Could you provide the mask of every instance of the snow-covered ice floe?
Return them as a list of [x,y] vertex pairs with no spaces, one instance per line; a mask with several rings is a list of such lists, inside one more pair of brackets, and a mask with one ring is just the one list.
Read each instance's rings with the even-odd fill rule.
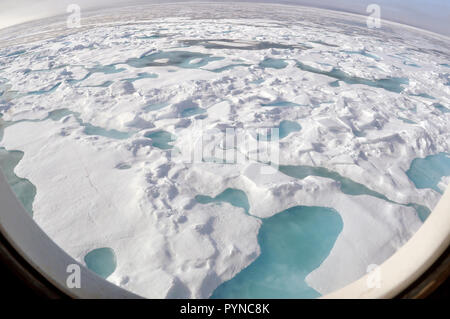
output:
[[[263,297],[316,297],[335,290],[363,276],[371,265],[382,263],[414,234],[437,203],[450,178],[450,44],[448,38],[386,22],[381,29],[368,29],[362,17],[317,9],[276,5],[222,4],[157,5],[84,13],[81,28],[67,29],[64,21],[54,18],[0,30],[0,165],[15,193],[38,224],[60,247],[97,274],[128,290],[149,298]],[[192,137],[210,130],[220,137],[206,143],[210,152],[196,161],[179,160],[184,150],[193,145]],[[255,156],[263,146],[272,148],[276,142],[277,158],[269,163]],[[257,146],[250,150],[226,133],[240,131]],[[278,133],[264,136],[260,131],[276,127]]]

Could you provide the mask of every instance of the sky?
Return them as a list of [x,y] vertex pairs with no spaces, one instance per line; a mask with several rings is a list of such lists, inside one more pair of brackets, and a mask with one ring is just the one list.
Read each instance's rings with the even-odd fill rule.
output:
[[[275,3],[296,4],[320,7],[362,14],[367,14],[366,9],[369,4],[378,4],[381,8],[381,18],[417,27],[450,36],[450,0],[245,0],[255,2],[268,2]],[[0,0],[0,28],[2,28],[16,24],[33,20],[65,13],[68,5],[74,3],[79,4],[82,10],[87,10],[100,7],[110,7],[124,4],[128,5],[136,3],[149,3],[182,2],[178,0]],[[227,2],[227,0],[222,0],[219,2]]]

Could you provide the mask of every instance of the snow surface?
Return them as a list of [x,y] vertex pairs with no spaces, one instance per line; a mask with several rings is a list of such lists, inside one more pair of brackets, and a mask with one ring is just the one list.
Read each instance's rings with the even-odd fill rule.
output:
[[[81,29],[67,30],[62,22],[37,22],[43,33],[24,35],[22,25],[0,34],[0,110],[3,120],[13,124],[6,127],[0,146],[25,152],[14,173],[36,185],[37,192],[33,205],[34,220],[57,244],[80,262],[90,250],[108,246],[116,253],[117,269],[107,280],[148,298],[202,298],[210,296],[216,287],[236,274],[255,260],[261,251],[256,236],[263,219],[297,205],[332,207],[341,214],[344,227],[327,259],[307,277],[307,283],[322,294],[335,290],[365,274],[368,265],[381,263],[406,242],[422,224],[415,210],[405,204],[416,203],[432,209],[442,195],[431,189],[416,189],[406,174],[413,159],[450,151],[450,114],[435,108],[436,102],[450,110],[449,47],[448,39],[389,24],[378,30],[366,29],[364,19],[322,10],[288,6],[237,4],[182,4],[165,6],[153,6],[87,15]],[[173,160],[171,149],[161,149],[148,135],[162,130],[175,136],[167,148],[182,149],[191,143],[191,137],[198,128],[223,132],[229,127],[248,129],[278,127],[282,120],[296,121],[302,128],[281,139],[279,165],[302,165],[326,168],[384,195],[390,201],[367,195],[344,195],[335,179],[315,176],[297,180],[274,169],[270,174],[260,174],[263,164],[253,159],[234,165],[205,162],[191,164]],[[225,203],[201,205],[194,200],[196,195],[216,196],[228,188],[240,189],[247,194],[250,205],[249,216],[244,210]],[[70,111],[60,119],[47,118],[49,112],[63,109]],[[177,62],[179,52],[195,53],[188,62]],[[94,134],[86,134],[86,123],[97,128]],[[266,58],[279,63],[260,65]],[[157,111],[145,108],[161,103]],[[439,186],[449,183],[445,176]]]

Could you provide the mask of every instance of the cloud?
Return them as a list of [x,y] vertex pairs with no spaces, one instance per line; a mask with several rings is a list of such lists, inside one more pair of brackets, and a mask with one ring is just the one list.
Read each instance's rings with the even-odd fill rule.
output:
[[[372,3],[378,3],[381,7],[382,19],[390,20],[430,30],[441,34],[450,35],[450,1],[446,0],[370,0],[254,0],[247,0],[245,1],[283,3],[308,5],[362,14],[366,14],[366,6]],[[65,13],[68,5],[74,3],[79,5],[83,10],[87,10],[102,7],[110,7],[114,6],[147,3],[182,2],[187,0],[84,0],[10,0],[6,1],[0,1],[0,28],[2,28],[20,23]],[[225,2],[228,0],[223,0],[220,2]]]
[[105,7],[122,4],[130,3],[132,1],[126,0],[14,0],[12,1],[5,1],[0,2],[0,28],[2,28],[21,23],[66,13],[67,7],[71,4],[76,4],[85,10],[101,7]]

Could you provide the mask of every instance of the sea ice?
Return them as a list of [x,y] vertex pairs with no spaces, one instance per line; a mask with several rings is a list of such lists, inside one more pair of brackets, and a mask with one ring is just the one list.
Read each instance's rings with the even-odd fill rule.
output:
[[[317,9],[277,5],[227,4],[152,5],[83,15],[83,29],[67,31],[64,18],[39,22],[41,32],[27,34],[36,22],[0,31],[0,165],[16,194],[41,228],[70,255],[111,282],[148,298],[265,297],[315,297],[339,288],[366,274],[368,264],[381,264],[415,233],[438,201],[449,180],[450,124],[449,38],[387,22],[384,28],[369,31],[362,17]],[[198,133],[213,131],[221,139],[229,129],[241,130],[249,141],[257,142],[253,148],[229,141],[208,140],[209,153],[195,163],[182,161],[179,152],[189,148]],[[263,147],[274,146],[256,133],[267,128],[279,128],[279,158],[270,167],[255,155]],[[264,293],[264,283],[274,286]]]

